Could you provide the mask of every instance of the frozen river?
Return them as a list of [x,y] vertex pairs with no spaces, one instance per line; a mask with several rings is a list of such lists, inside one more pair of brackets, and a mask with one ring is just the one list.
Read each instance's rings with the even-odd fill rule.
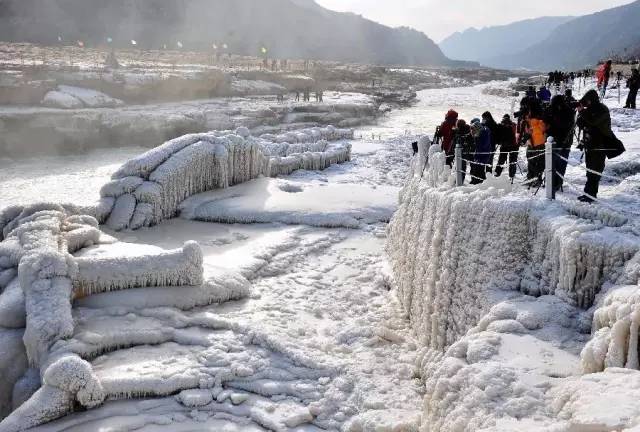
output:
[[[126,160],[145,151],[143,147],[127,147],[114,149],[102,149],[72,156],[48,156],[13,160],[0,158],[0,207],[16,203],[23,203],[39,201],[70,202],[81,204],[90,204],[98,200],[100,187],[109,180],[110,175]],[[378,140],[395,138],[408,134],[433,134],[435,127],[441,120],[445,111],[450,107],[457,110],[466,118],[478,117],[481,113],[490,108],[509,111],[511,101],[501,98],[483,95],[477,88],[454,88],[449,89],[426,90],[419,93],[416,105],[410,108],[394,111],[381,120],[379,125],[357,129],[356,136],[363,138],[353,142],[355,154],[365,154],[378,149]]]
[[[352,161],[321,172],[298,172],[286,178],[260,180],[233,188],[228,193],[232,200],[214,201],[234,212],[242,206],[274,223],[241,225],[195,222],[177,219],[146,230],[116,234],[124,242],[146,243],[166,248],[180,247],[187,239],[200,242],[205,256],[205,274],[216,278],[240,272],[252,281],[252,293],[249,300],[205,308],[205,312],[261,335],[256,342],[247,345],[247,335],[236,331],[225,333],[197,326],[187,330],[189,342],[123,349],[97,359],[93,364],[102,376],[136,373],[146,376],[158,374],[171,378],[172,370],[199,367],[187,352],[195,339],[214,341],[222,337],[231,350],[217,354],[221,363],[238,361],[237,351],[245,351],[243,364],[258,371],[265,361],[280,373],[230,386],[231,391],[248,394],[248,401],[232,409],[218,407],[194,413],[171,398],[157,400],[154,404],[119,401],[87,413],[75,415],[38,429],[44,431],[84,431],[116,426],[121,430],[190,430],[208,428],[227,431],[275,429],[289,430],[346,429],[412,430],[418,425],[422,406],[422,385],[415,375],[414,365],[418,349],[390,285],[389,270],[384,250],[386,223],[397,206],[397,195],[405,179],[411,155],[410,143],[414,135],[432,132],[446,110],[453,107],[466,116],[477,116],[489,107],[508,110],[510,101],[482,94],[477,88],[422,91],[414,107],[391,112],[375,126],[356,130]],[[1,162],[0,205],[46,200],[90,204],[98,198],[98,190],[123,161],[144,151],[140,147],[112,150],[102,150],[72,157],[52,157]],[[106,312],[104,328],[122,328],[121,308],[132,308],[126,326],[144,325],[147,320],[131,303],[130,296],[114,293],[85,301],[84,307],[114,307],[119,312],[111,318]],[[170,329],[178,322],[192,318],[203,311],[175,312],[163,325]],[[319,228],[329,217],[332,222],[359,229]],[[286,216],[294,214],[301,221],[299,225]]]
[[[321,172],[299,172],[285,178],[260,180],[231,188],[226,195],[212,198],[240,218],[251,210],[264,216],[263,224],[224,224],[175,219],[149,229],[116,234],[125,250],[128,242],[150,244],[166,248],[180,247],[187,240],[197,240],[204,250],[206,275],[223,278],[240,273],[253,283],[249,299],[187,312],[170,309],[136,309],[134,295],[111,293],[83,300],[82,307],[103,309],[102,322],[92,332],[142,328],[151,321],[176,334],[172,342],[124,348],[95,359],[92,364],[102,377],[141,376],[177,380],[189,371],[219,365],[242,370],[243,380],[229,380],[216,402],[193,410],[171,397],[151,401],[131,400],[110,401],[100,408],[71,416],[34,430],[42,432],[102,430],[171,431],[213,430],[230,431],[290,430],[295,431],[334,430],[361,431],[418,429],[423,408],[423,387],[415,368],[420,349],[394,293],[385,251],[387,221],[397,205],[396,197],[404,182],[411,156],[410,143],[419,134],[432,134],[448,109],[456,109],[468,121],[489,109],[497,119],[511,110],[513,99],[484,95],[481,87],[422,91],[415,106],[389,113],[377,125],[358,129],[353,142],[353,161]],[[97,199],[99,189],[122,162],[144,150],[140,148],[97,151],[77,156],[0,161],[0,205],[47,200],[89,204]],[[349,225],[331,229],[321,228],[323,220],[341,213],[349,216]],[[299,223],[287,219],[278,208],[301,217]],[[205,319],[214,320],[220,327],[202,325]],[[360,224],[353,230],[353,219]]]

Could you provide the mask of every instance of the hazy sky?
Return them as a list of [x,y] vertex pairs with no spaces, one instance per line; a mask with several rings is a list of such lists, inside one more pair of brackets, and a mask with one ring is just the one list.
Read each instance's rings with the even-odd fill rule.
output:
[[403,25],[412,27],[422,31],[437,42],[454,32],[471,27],[481,28],[485,26],[505,24],[519,20],[541,16],[582,15],[625,4],[631,3],[631,0],[464,0],[315,0],[321,5],[333,10],[355,12],[375,21],[395,27]]

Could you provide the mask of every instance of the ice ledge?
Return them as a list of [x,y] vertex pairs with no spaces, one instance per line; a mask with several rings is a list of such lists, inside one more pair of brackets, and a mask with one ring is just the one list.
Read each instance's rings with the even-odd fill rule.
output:
[[[486,430],[548,430],[567,431],[598,427],[602,430],[616,430],[639,425],[633,397],[619,396],[615,414],[593,403],[597,394],[618,395],[627,378],[630,396],[635,394],[640,373],[632,370],[623,371],[619,367],[638,367],[638,276],[640,272],[640,239],[629,227],[630,222],[616,214],[578,205],[565,205],[511,193],[509,185],[493,179],[480,187],[456,188],[440,152],[422,145],[388,232],[388,249],[399,297],[424,350],[418,369],[426,385],[423,419],[423,431]],[[593,318],[594,337],[590,340],[592,309],[597,309]]]

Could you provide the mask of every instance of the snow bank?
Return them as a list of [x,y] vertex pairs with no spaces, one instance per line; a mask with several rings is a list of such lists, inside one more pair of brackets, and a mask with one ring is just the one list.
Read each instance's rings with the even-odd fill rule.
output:
[[276,179],[262,178],[223,190],[212,191],[191,197],[180,205],[180,214],[182,218],[209,222],[234,223],[271,223],[276,222],[294,225],[302,224],[311,226],[333,228],[337,227],[358,228],[364,224],[389,221],[397,204],[397,188],[388,186],[373,188],[367,185],[284,182]]
[[340,140],[353,138],[353,131],[330,127],[314,128],[273,136],[251,137],[247,128],[240,128],[234,132],[216,132],[188,135],[172,140],[125,163],[113,176],[113,180],[102,188],[97,213],[100,220],[113,230],[134,229],[151,226],[176,215],[179,205],[190,196],[214,189],[224,188],[249,181],[262,175],[269,176],[285,175],[299,169],[318,170],[350,160],[351,146],[347,143],[328,144],[328,140]]
[[[557,431],[580,430],[581,424],[589,424],[584,415],[572,415],[583,407],[578,403],[570,415],[551,406],[565,407],[570,394],[580,393],[589,385],[578,377],[582,371],[598,372],[607,367],[638,367],[637,324],[635,310],[637,302],[640,241],[627,219],[605,209],[596,211],[586,206],[547,201],[511,192],[510,184],[492,178],[480,187],[454,187],[450,168],[444,166],[443,154],[432,147],[425,158],[421,146],[406,187],[401,194],[401,204],[388,229],[388,248],[400,300],[423,347],[419,367],[427,391],[422,422],[424,431],[489,430],[541,430],[553,426]],[[586,310],[596,303],[604,288],[614,284],[634,284],[611,290],[594,315],[594,336],[583,351],[581,368],[579,354],[589,338],[590,317]]]

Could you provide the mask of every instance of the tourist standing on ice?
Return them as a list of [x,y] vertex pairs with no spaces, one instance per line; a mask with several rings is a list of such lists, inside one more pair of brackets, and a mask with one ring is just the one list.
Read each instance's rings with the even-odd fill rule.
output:
[[575,98],[573,97],[573,93],[572,89],[567,89],[564,94],[565,102],[571,107],[578,103],[577,102]]
[[495,177],[500,177],[503,171],[505,163],[509,163],[508,168],[509,176],[513,182],[517,169],[518,151],[519,149],[516,134],[516,124],[511,119],[507,113],[498,126],[500,130],[499,135],[500,139],[499,143],[500,147],[500,153],[495,172]]
[[553,187],[555,191],[561,190],[563,183],[563,179],[566,173],[567,161],[573,141],[573,133],[575,125],[575,111],[567,103],[566,96],[558,95],[553,97],[550,106],[545,115],[545,121],[548,127],[547,134],[554,139],[554,168]]
[[627,87],[629,88],[629,92],[625,107],[631,109],[636,109],[636,102],[638,91],[640,87],[640,73],[638,69],[633,69],[631,77],[627,81]]
[[482,114],[482,123],[490,130],[491,134],[491,148],[489,158],[488,166],[486,167],[488,173],[493,173],[493,168],[495,153],[501,139],[500,134],[500,130],[498,126],[491,113],[487,111]]
[[543,119],[543,112],[537,108],[533,108],[529,113],[526,119],[526,123],[525,128],[529,143],[527,152],[528,166],[527,180],[530,187],[539,187],[542,183],[542,176],[544,172],[545,164],[544,156],[546,139],[546,125]]
[[483,182],[486,180],[487,166],[489,165],[491,152],[491,132],[488,127],[482,124],[481,119],[476,118],[471,121],[471,127],[473,138],[474,136],[475,148],[474,161],[471,165],[471,184],[478,184]]
[[585,194],[578,198],[581,202],[592,203],[597,197],[601,175],[605,168],[606,158],[614,158],[625,152],[623,144],[615,136],[611,128],[611,119],[608,107],[601,102],[596,90],[589,90],[580,101],[579,115],[577,121],[577,125],[583,132],[583,138],[582,145],[584,150],[587,170],[587,180],[584,190]]
[[446,113],[444,122],[438,127],[434,138],[436,142],[440,142],[442,151],[446,154],[446,164],[451,167],[454,159],[453,133],[458,117],[458,113],[452,109]]
[[472,161],[475,155],[475,140],[472,134],[471,129],[464,119],[459,119],[456,124],[456,128],[454,130],[453,144],[455,148],[459,146],[462,148],[462,159],[461,163],[462,177],[463,184],[466,175],[467,167],[467,161]]
[[597,87],[600,92],[600,94],[604,99],[606,92],[608,86],[611,73],[612,65],[612,60],[609,60],[601,66],[598,70],[597,75]]
[[542,103],[546,104],[550,103],[551,97],[552,95],[550,91],[545,86],[541,86],[543,87],[540,87],[537,93],[538,98]]

